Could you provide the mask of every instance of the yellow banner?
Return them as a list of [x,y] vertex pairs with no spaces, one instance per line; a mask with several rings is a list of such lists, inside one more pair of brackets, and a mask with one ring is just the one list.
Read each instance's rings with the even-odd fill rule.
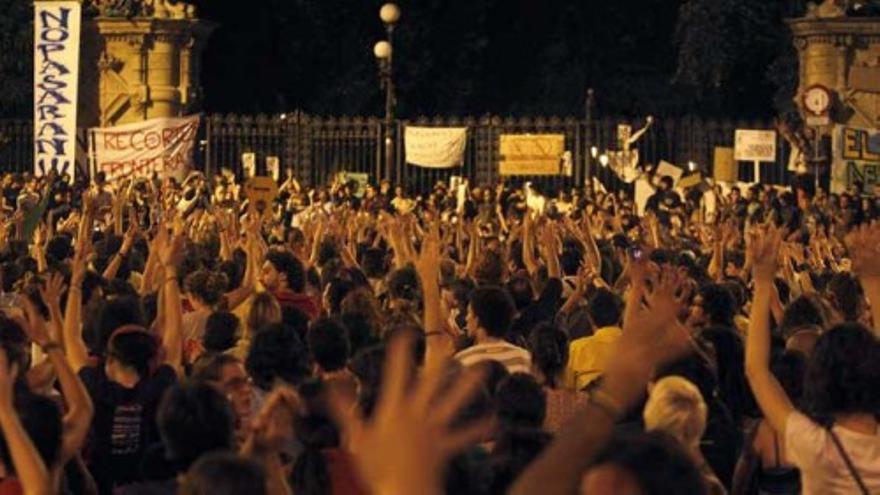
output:
[[564,135],[558,134],[501,134],[500,139],[500,151],[501,159],[499,165],[499,175],[560,175],[560,160],[564,150]]

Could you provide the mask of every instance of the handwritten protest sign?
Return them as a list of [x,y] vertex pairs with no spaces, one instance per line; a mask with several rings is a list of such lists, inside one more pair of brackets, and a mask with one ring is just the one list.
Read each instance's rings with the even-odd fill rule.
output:
[[499,166],[500,175],[558,175],[560,171],[560,159],[564,152],[564,135],[558,134],[501,134],[499,144],[501,159]]
[[463,162],[467,138],[467,127],[456,128],[424,127],[406,126],[404,136],[406,162],[417,166],[431,168],[449,168],[461,166]]
[[109,128],[97,128],[91,130],[92,144],[90,154],[95,172],[105,172],[108,181],[132,177],[148,177],[155,173],[162,177],[170,176],[182,180],[192,165],[195,140],[199,125],[199,116],[191,116],[179,118],[161,118]]
[[65,173],[73,177],[75,173],[76,136],[81,18],[80,1],[41,1],[34,1],[34,174],[43,176],[53,170],[61,174]]

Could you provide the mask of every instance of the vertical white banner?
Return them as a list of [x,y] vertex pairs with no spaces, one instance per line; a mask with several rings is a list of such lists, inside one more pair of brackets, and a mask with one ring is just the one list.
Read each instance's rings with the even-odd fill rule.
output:
[[78,0],[36,0],[35,4],[34,31],[35,40],[34,47],[34,171],[36,175],[44,175],[53,170],[74,177],[77,142],[77,119],[78,82],[81,22],[81,6]]

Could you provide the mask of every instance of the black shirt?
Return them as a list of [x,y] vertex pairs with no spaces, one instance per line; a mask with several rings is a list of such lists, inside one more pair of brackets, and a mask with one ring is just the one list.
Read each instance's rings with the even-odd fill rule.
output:
[[87,462],[102,495],[111,493],[114,486],[130,483],[137,480],[140,463],[146,448],[159,441],[156,423],[156,414],[159,403],[165,391],[177,381],[176,372],[167,365],[160,366],[151,376],[141,380],[134,388],[126,388],[108,378],[103,365],[81,369],[79,375],[89,392],[95,411],[87,449]]

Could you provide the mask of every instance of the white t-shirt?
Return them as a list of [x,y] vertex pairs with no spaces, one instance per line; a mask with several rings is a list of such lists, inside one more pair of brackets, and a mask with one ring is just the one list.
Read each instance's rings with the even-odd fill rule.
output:
[[[787,418],[785,436],[787,458],[801,470],[803,495],[846,495],[859,494],[860,490],[856,481],[827,430],[799,412],[792,412]],[[880,435],[867,435],[836,426],[833,430],[866,486],[871,494],[880,493]]]

